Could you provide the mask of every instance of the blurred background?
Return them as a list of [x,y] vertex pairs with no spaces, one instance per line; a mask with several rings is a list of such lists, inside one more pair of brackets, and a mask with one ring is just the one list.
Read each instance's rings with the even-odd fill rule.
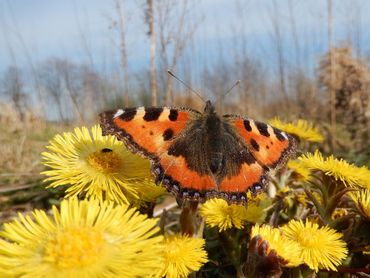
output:
[[[251,0],[109,0],[105,1],[89,0],[48,1],[44,0],[0,0],[0,152],[0,192],[2,200],[8,200],[10,196],[24,206],[28,198],[42,202],[50,192],[35,189],[40,183],[40,155],[48,141],[56,133],[69,130],[76,126],[96,124],[98,113],[110,108],[149,105],[174,105],[189,106],[201,110],[204,104],[197,96],[167,74],[168,68],[207,99],[213,100],[220,113],[233,112],[266,121],[276,116],[285,121],[293,121],[299,118],[309,120],[319,127],[326,141],[318,147],[326,154],[332,153],[358,165],[369,165],[370,81],[370,1],[362,0],[267,0],[263,1]],[[241,82],[225,99],[221,96],[240,78]]]

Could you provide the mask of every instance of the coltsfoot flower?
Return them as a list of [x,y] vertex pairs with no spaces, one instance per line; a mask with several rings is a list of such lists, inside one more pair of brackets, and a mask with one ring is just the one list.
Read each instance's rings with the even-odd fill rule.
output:
[[314,154],[310,153],[303,155],[298,158],[308,169],[322,171],[325,175],[333,177],[336,180],[340,180],[346,185],[351,186],[362,187],[370,189],[370,170],[364,166],[360,167],[353,165],[342,159],[337,159],[332,155],[326,158],[317,150]]
[[246,209],[244,206],[234,204],[230,205],[224,200],[219,198],[215,198],[206,201],[200,208],[200,213],[202,217],[204,217],[206,223],[211,227],[218,227],[220,232],[234,227],[238,229],[243,229],[244,216]]
[[311,173],[311,172],[304,164],[297,160],[289,160],[287,164],[287,167],[293,171],[293,172],[292,176],[298,180],[303,181],[307,181],[310,179]]
[[370,221],[370,189],[364,189],[354,192],[350,192],[349,194],[352,199],[356,205],[357,208],[360,213],[369,221]]
[[156,235],[159,230],[154,219],[149,219],[124,205],[115,206],[112,202],[100,202],[96,200],[79,201],[74,199],[63,200],[60,205],[60,209],[53,207],[51,217],[39,209],[32,212],[32,217],[19,214],[19,218],[9,223],[4,224],[4,228],[0,233],[0,277],[56,277],[60,278],[79,277],[83,278],[98,277],[143,277],[159,271],[163,265],[161,258],[163,251],[163,237]]
[[206,223],[211,227],[218,227],[220,232],[234,227],[238,229],[242,229],[246,222],[259,223],[263,222],[266,216],[266,212],[265,208],[271,203],[267,199],[261,200],[250,201],[247,206],[233,204],[229,205],[225,200],[219,198],[215,198],[207,201],[201,206],[200,211],[201,216],[204,217]]
[[194,271],[198,271],[204,263],[208,262],[207,255],[206,251],[204,250],[205,240],[201,238],[192,238],[185,235],[170,235],[165,237],[164,242],[164,250],[163,257],[165,265],[159,276],[159,277],[176,278],[183,278],[188,277],[189,274]]
[[273,250],[275,251],[277,255],[283,259],[286,263],[285,265],[289,267],[299,266],[302,262],[300,257],[301,249],[298,243],[291,240],[284,236],[278,228],[273,228],[267,225],[258,226],[260,225],[255,225],[251,231],[251,238],[258,236],[263,240],[268,243],[268,247],[267,254]]
[[299,257],[303,260],[304,263],[317,272],[320,269],[332,270],[335,271],[337,266],[340,265],[347,256],[348,251],[346,247],[346,243],[341,239],[342,235],[335,230],[327,226],[319,227],[318,224],[307,221],[304,223],[300,220],[291,220],[288,224],[282,227],[283,234],[288,238],[298,243],[301,248],[301,253]]
[[300,119],[295,123],[285,123],[280,120],[281,119],[275,118],[274,119],[269,121],[269,123],[273,126],[286,132],[292,135],[307,141],[316,142],[322,142],[324,139],[323,135],[320,133],[318,129],[313,126],[313,124],[307,121]]
[[126,149],[122,142],[117,140],[114,136],[102,136],[102,131],[100,127],[96,125],[91,128],[91,131],[84,127],[80,128],[75,128],[73,132],[66,132],[61,135],[55,136],[47,147],[48,151],[42,153],[43,160],[43,164],[50,168],[42,173],[49,177],[45,180],[51,182],[49,187],[58,187],[64,185],[68,185],[66,190],[68,198],[78,195],[96,198],[100,200],[112,200],[119,203],[129,203],[129,199],[138,199],[142,194],[145,198],[145,190],[141,190],[140,187],[156,186],[151,179],[150,169],[150,165],[148,161],[132,153]]

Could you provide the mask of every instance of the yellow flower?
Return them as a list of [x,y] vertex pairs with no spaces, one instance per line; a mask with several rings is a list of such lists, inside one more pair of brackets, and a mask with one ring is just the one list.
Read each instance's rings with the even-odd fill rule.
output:
[[218,227],[220,232],[234,227],[241,230],[244,226],[245,222],[259,223],[263,222],[266,216],[266,209],[271,203],[271,199],[259,197],[255,199],[251,199],[247,206],[233,204],[229,205],[225,200],[219,198],[215,198],[208,200],[201,206],[200,211],[201,216],[204,218],[206,223],[211,227]]
[[253,195],[251,191],[247,191],[246,195],[248,202],[255,202],[259,203],[258,202],[266,200],[268,197],[268,195],[266,193],[262,192],[257,194],[256,196],[254,193]]
[[[306,207],[312,204],[312,201],[310,197],[308,197],[307,193],[304,191],[299,190],[295,190],[294,193],[296,200],[299,203]],[[323,205],[323,197],[317,191],[311,190],[310,192],[319,204]]]
[[315,151],[315,154],[309,153],[298,158],[305,166],[312,170],[317,170],[322,171],[325,175],[333,177],[336,180],[342,181],[345,185],[365,187],[370,189],[370,170],[364,166],[362,167],[358,167],[342,159],[337,159],[332,155],[326,158],[325,159],[319,151]]
[[[293,192],[295,193],[293,194],[296,200],[296,201],[294,199],[294,202],[297,202],[302,205],[306,207],[307,207],[308,203],[307,204],[308,199],[306,198],[308,198],[305,192],[303,191],[297,191],[299,190]],[[317,192],[312,192],[315,193]]]
[[79,201],[74,198],[61,201],[60,208],[52,207],[52,217],[39,209],[32,212],[33,218],[19,214],[19,218],[10,223],[4,224],[4,228],[0,233],[1,238],[0,243],[0,277],[10,276],[17,277],[53,277],[60,278],[79,277],[83,278],[94,277],[139,277],[147,276],[161,269],[163,265],[161,255],[163,251],[163,236],[155,236],[159,230],[154,219],[149,219],[124,205],[115,207],[111,202],[100,202],[96,200]]
[[187,277],[190,273],[194,271],[198,271],[202,265],[208,261],[207,256],[207,252],[204,250],[205,240],[201,238],[191,238],[186,235],[174,235],[172,236],[166,236],[164,242],[164,252],[163,254],[165,266],[158,277],[176,278]]
[[295,123],[285,123],[276,118],[273,119],[268,122],[273,126],[284,131],[307,141],[316,142],[321,142],[325,139],[324,138],[317,128],[314,127],[313,124],[307,121],[300,119]]
[[301,265],[302,261],[299,256],[301,252],[300,246],[295,242],[285,237],[284,236],[279,229],[270,227],[271,226],[265,225],[260,226],[255,224],[251,231],[251,238],[258,236],[268,243],[268,248],[267,253],[272,252],[270,251],[275,250],[276,254],[282,258],[287,262],[286,266],[291,267]]
[[102,129],[97,125],[91,128],[91,132],[86,128],[75,128],[73,132],[68,132],[55,136],[47,147],[48,151],[42,153],[43,159],[43,164],[49,167],[50,169],[42,173],[50,177],[45,180],[51,182],[50,187],[56,187],[64,185],[69,185],[66,191],[68,197],[79,195],[91,196],[100,200],[113,200],[119,203],[128,203],[127,196],[134,198],[138,198],[138,192],[140,187],[155,186],[151,179],[150,166],[148,161],[138,156],[133,154],[124,147],[123,143],[119,141],[113,136],[102,136]]
[[204,218],[206,223],[211,227],[218,227],[220,232],[234,227],[238,229],[242,229],[244,225],[244,215],[247,209],[243,206],[234,204],[230,205],[224,200],[219,198],[214,198],[209,200],[208,200],[201,206],[200,211],[201,216]]
[[354,192],[350,192],[349,194],[352,199],[355,203],[358,210],[366,219],[370,221],[370,189],[364,189]]
[[137,193],[137,197],[132,195],[128,196],[130,203],[138,207],[142,206],[140,205],[145,205],[145,203],[155,203],[157,199],[166,193],[168,191],[164,188],[166,187],[156,185],[154,182],[147,181],[142,183],[132,184],[133,189],[135,189]]
[[283,186],[285,187],[281,187],[277,192],[275,196],[281,198],[285,198],[287,194],[288,195],[292,193],[292,189],[288,186]]
[[336,219],[341,218],[347,215],[348,215],[348,209],[344,208],[336,208],[332,214],[331,217],[332,219]]
[[308,181],[310,178],[311,173],[309,169],[302,164],[302,163],[297,160],[289,160],[287,164],[287,167],[293,171],[293,177],[297,179],[298,180],[304,181]]
[[253,223],[257,223],[259,224],[263,223],[266,217],[268,208],[271,204],[273,200],[264,193],[258,195],[254,198],[248,199],[248,203],[243,215],[243,220],[246,221]]
[[341,263],[347,256],[348,251],[346,247],[346,243],[341,239],[342,235],[334,230],[327,226],[319,228],[318,224],[307,221],[304,223],[300,220],[292,220],[282,228],[283,234],[287,237],[297,242],[301,247],[301,252],[300,257],[309,267],[317,272],[320,269],[332,270],[335,271],[337,266],[341,264]]
[[276,193],[275,197],[276,201],[281,200],[283,205],[282,209],[286,212],[286,209],[290,209],[294,204],[296,204],[295,196],[295,192],[288,186],[286,185],[278,190]]

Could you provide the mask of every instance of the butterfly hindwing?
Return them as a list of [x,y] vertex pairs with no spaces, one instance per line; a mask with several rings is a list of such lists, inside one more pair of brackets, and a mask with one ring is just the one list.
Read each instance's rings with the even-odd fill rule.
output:
[[241,160],[231,160],[229,163],[235,164],[239,170],[234,174],[229,173],[225,175],[220,179],[219,184],[219,188],[220,192],[226,193],[230,196],[240,196],[237,198],[242,198],[248,190],[255,192],[259,191],[265,188],[267,180],[266,179],[266,169],[259,164],[253,157],[252,155],[248,153],[244,150],[248,158]]
[[164,154],[160,159],[159,163],[154,165],[154,172],[157,176],[157,182],[162,182],[164,186],[166,186],[168,190],[174,192],[178,197],[193,199],[205,199],[207,194],[216,190],[216,183],[210,174],[202,174],[188,167],[185,157],[181,156],[175,156],[167,154]]
[[252,165],[243,164],[241,168],[241,172],[237,175],[229,177],[224,178],[219,186],[220,193],[219,195],[228,201],[232,203],[246,202],[246,193],[249,191],[255,194],[262,191],[266,189],[267,180],[266,178],[265,171],[260,165],[256,164]]
[[261,165],[270,169],[278,168],[279,166],[284,164],[289,157],[295,152],[296,142],[293,137],[278,129],[264,123],[250,119],[232,115],[224,115],[223,118],[231,124],[235,129],[238,135],[241,137],[251,153]]

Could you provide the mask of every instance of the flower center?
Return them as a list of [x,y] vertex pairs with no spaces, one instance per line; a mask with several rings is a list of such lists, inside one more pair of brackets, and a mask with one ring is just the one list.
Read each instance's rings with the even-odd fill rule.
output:
[[105,241],[101,232],[99,232],[90,227],[90,228],[85,227],[83,228],[72,228],[62,231],[57,232],[55,236],[48,241],[46,245],[44,260],[62,268],[69,268],[87,266],[92,264],[99,260]]
[[166,248],[166,256],[168,261],[172,261],[178,259],[180,252],[180,250],[179,245],[175,242],[170,242]]
[[303,246],[309,248],[313,246],[316,246],[315,242],[316,243],[320,240],[318,236],[314,231],[312,232],[309,230],[303,229],[302,232],[301,230],[297,236],[298,242]]
[[87,158],[87,160],[91,167],[101,172],[110,173],[117,172],[121,166],[122,164],[122,160],[116,153],[109,149],[105,148],[100,151],[96,151],[96,152],[90,154]]

